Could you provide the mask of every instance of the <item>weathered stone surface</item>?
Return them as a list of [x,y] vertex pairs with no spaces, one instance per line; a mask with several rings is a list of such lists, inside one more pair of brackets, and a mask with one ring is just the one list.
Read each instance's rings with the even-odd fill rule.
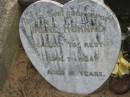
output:
[[[31,4],[37,1],[40,1],[38,0],[18,0],[19,3],[23,11],[26,9],[24,8],[26,8]],[[54,1],[61,2],[59,3],[63,4],[67,2],[71,0],[52,0]]]
[[[116,0],[95,0],[98,1],[105,2],[105,4],[107,4],[115,13],[120,21],[124,23],[124,22],[127,23],[125,22],[130,22],[129,16],[130,14],[130,6],[129,8],[130,1],[129,0],[125,0],[125,2],[121,0],[122,1]],[[39,1],[37,0],[18,0],[20,5],[21,5],[21,6],[23,10],[28,6],[34,2]],[[71,0],[53,0],[59,2],[63,4]]]
[[19,9],[17,2],[17,0],[9,1],[11,0],[0,0],[0,86],[2,85],[5,80],[6,79],[9,66],[11,63],[13,58],[16,51],[16,47],[18,44],[18,28],[19,18],[20,14]]
[[117,60],[118,54],[120,49],[121,39],[121,33],[120,29],[119,24],[116,18],[109,9],[102,4],[98,4],[98,3],[90,0],[86,1],[82,0],[74,0],[63,5],[52,1],[39,1],[29,6],[27,10],[25,10],[21,18],[20,25],[20,36],[24,47],[26,52],[31,60],[33,64],[43,77],[50,83],[55,87],[60,90],[73,93],[79,93],[86,94],[90,93],[94,91],[102,85],[107,79],[110,75],[112,71]]
[[9,76],[10,76],[6,82],[6,86],[1,89],[0,90],[0,97],[129,97],[130,93],[130,90],[128,93],[121,95],[116,95],[116,94],[109,91],[108,86],[108,82],[106,83],[104,89],[103,87],[102,91],[100,90],[97,92],[90,95],[81,95],[66,93],[59,91],[53,87],[45,80],[42,77],[35,69],[36,68],[32,68],[31,64],[28,59],[23,49],[19,49],[18,52],[16,59],[12,64],[10,69]]
[[[26,8],[31,4],[37,1],[40,1],[38,0],[18,0],[19,3],[23,11],[24,9],[25,11],[25,7]],[[71,0],[53,0],[51,1],[56,1],[62,4],[66,3],[67,2]],[[104,0],[96,0],[94,1],[104,2]]]
[[[23,11],[24,9],[25,11],[25,7],[26,8],[31,4],[37,1],[40,1],[38,0],[18,0],[19,3]],[[62,4],[66,3],[67,2],[71,0],[53,0],[51,1],[56,1]],[[96,1],[103,2],[104,4],[104,0],[94,0]]]

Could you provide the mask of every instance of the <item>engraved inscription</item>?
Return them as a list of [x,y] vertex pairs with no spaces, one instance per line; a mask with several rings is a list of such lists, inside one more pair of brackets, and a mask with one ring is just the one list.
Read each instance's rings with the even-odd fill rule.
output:
[[[83,68],[90,64],[96,67],[95,62],[97,62],[102,54],[98,51],[102,49],[103,49],[105,45],[104,42],[104,33],[105,27],[102,21],[104,20],[103,16],[99,16],[95,15],[92,13],[87,13],[86,14],[87,10],[85,5],[83,12],[75,11],[72,10],[79,10],[78,8],[69,8],[73,11],[67,11],[66,14],[70,13],[69,14],[69,16],[64,15],[64,10],[62,9],[58,12],[55,11],[55,9],[46,9],[48,10],[47,12],[50,10],[55,13],[49,13],[47,14],[52,14],[51,16],[44,18],[46,17],[39,16],[41,17],[31,23],[30,28],[31,32],[30,34],[30,38],[32,38],[32,42],[35,47],[37,47],[37,49],[39,53],[40,58],[48,68],[52,65],[54,65],[52,67],[56,69],[54,70],[48,70],[48,74],[62,75],[66,74],[64,72],[63,66],[64,68],[66,64],[71,65],[77,66],[77,67],[81,66]],[[96,76],[100,77],[104,74],[99,74],[94,72],[90,72],[90,75],[87,69],[83,72],[77,69],[78,73],[75,74],[75,69],[74,71],[72,66],[72,70],[68,71],[68,74],[75,75],[75,76],[80,74],[82,76]],[[62,16],[63,20],[62,25],[57,24],[57,18],[58,20],[59,16]],[[53,63],[57,63],[58,64],[53,64]],[[58,29],[62,28],[62,30]],[[80,39],[83,38],[82,40]]]
[[24,12],[21,18],[20,23],[20,37],[22,41],[23,46],[29,58],[32,62],[34,66],[45,79],[55,87],[60,90],[73,93],[87,94],[92,92],[101,86],[104,82],[110,75],[113,69],[117,59],[120,48],[121,40],[121,34],[118,21],[111,11],[106,7],[102,4],[98,4],[97,2],[89,0],[73,0],[63,5],[53,1],[49,1],[41,0],[29,6]]

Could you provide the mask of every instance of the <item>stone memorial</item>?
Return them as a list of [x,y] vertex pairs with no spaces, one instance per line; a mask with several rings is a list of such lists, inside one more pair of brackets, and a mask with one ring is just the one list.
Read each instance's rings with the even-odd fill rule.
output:
[[88,94],[95,91],[97,89],[107,80],[111,73],[117,60],[120,48],[121,42],[121,32],[119,24],[117,19],[110,9],[108,8],[102,3],[90,0],[73,0],[63,5],[54,1],[49,1],[41,0],[43,1],[38,1],[32,4],[24,11],[20,21],[19,27],[20,37],[24,48],[27,54],[34,66],[45,79],[53,86],[62,91],[71,93],[84,94]]

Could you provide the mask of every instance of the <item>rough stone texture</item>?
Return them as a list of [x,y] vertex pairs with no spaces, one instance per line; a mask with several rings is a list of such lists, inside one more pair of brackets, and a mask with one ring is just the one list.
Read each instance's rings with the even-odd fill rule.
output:
[[[23,12],[25,9],[26,8],[31,4],[37,1],[40,1],[38,0],[18,0],[19,3],[22,9]],[[71,0],[52,0],[55,1],[59,2],[63,4]]]
[[10,65],[15,54],[16,47],[18,43],[18,26],[20,13],[18,3],[17,5],[17,0],[0,0],[0,86],[2,85],[5,80],[6,79],[9,66]]
[[[130,6],[130,1],[129,0],[125,0],[125,2],[122,0],[118,1],[120,0],[95,0],[98,1],[102,1],[100,2],[104,1],[105,3],[106,4],[114,11],[118,18],[121,22],[130,22],[130,18],[129,17],[130,13],[130,9],[129,4]],[[27,6],[36,1],[39,1],[37,0],[18,0],[20,4],[22,9],[24,10]],[[59,2],[63,4],[66,2],[70,1],[68,0],[53,0]]]
[[[24,47],[25,51],[35,67],[46,80],[55,87],[60,90],[68,92],[75,93],[85,94],[90,93],[94,91],[102,85],[107,79],[109,77],[116,62],[120,48],[121,38],[121,33],[120,28],[116,19],[114,15],[111,15],[111,11],[95,2],[89,1],[75,0],[64,5],[64,6],[55,2],[49,1],[42,1],[35,3],[26,9],[23,14],[21,18],[20,25],[20,37]],[[71,15],[67,17],[68,13]],[[60,41],[61,43],[57,42]]]
[[8,79],[4,85],[5,86],[1,89],[0,90],[0,97],[130,97],[130,90],[129,92],[122,95],[117,95],[111,92],[108,87],[108,82],[103,89],[90,95],[78,95],[70,94],[59,91],[53,87],[46,81],[44,79],[36,70],[29,61],[29,60],[24,51],[22,50],[24,49],[18,49],[18,51],[16,55],[17,57],[15,61],[11,64],[11,67],[9,71],[9,75]]
[[[18,52],[17,58],[11,66],[11,70],[10,68],[7,69],[6,66],[8,67],[11,63],[5,65],[2,63],[5,63],[12,55],[9,57],[8,58],[9,53],[7,53],[6,57],[7,58],[1,56],[1,53],[0,56],[0,60],[7,60],[5,62],[1,61],[0,62],[0,83],[4,81],[2,77],[4,76],[3,74],[7,75],[6,74],[6,69],[8,72],[8,69],[10,69],[9,75],[4,88],[0,89],[0,97],[129,97],[130,93],[130,92],[123,95],[116,95],[110,92],[108,88],[106,86],[104,87],[108,89],[104,89],[100,92],[95,93],[91,96],[83,96],[73,95],[57,91],[56,89],[49,85],[31,65],[28,64],[28,60],[29,61],[23,50],[20,50],[20,52]],[[0,35],[1,37],[1,33],[5,33],[5,30],[9,29],[12,31],[7,31],[13,33],[12,28],[14,28],[14,26],[12,27],[9,26],[8,22],[6,22],[6,25],[8,25],[8,27],[6,26],[5,28],[5,25],[3,29],[4,21],[9,21],[10,21],[11,25],[15,25],[16,29],[13,30],[17,30],[18,26],[18,23],[17,25],[12,23],[9,19],[12,18],[14,22],[14,16],[15,14],[16,18],[19,13],[18,11],[17,13],[18,7],[16,0],[0,0]],[[5,56],[7,50],[2,50]],[[5,11],[5,4],[7,8],[8,7],[8,15],[7,13],[7,9]],[[9,41],[14,39],[17,37],[7,40]],[[10,5],[11,4],[15,4],[13,5],[13,9]],[[9,15],[10,13],[13,17],[13,18],[8,16],[11,16]],[[7,34],[6,38],[5,41],[9,35]],[[8,42],[4,41],[5,42],[1,44],[7,43]],[[0,50],[2,47],[0,43],[0,45]],[[3,36],[0,40],[2,39],[3,41]],[[14,42],[14,46],[15,44],[17,42]],[[19,40],[18,38],[18,40],[16,39],[18,42]],[[9,47],[9,51],[10,53],[10,49]],[[122,13],[124,13],[123,10]],[[128,21],[124,22],[127,23],[127,22]],[[63,1],[65,0],[61,0]],[[14,31],[16,32],[18,31]],[[3,73],[4,71],[5,73]],[[13,12],[14,11],[16,12]],[[17,33],[16,34],[17,36]],[[2,59],[1,58],[2,57]]]
[[[94,94],[88,96],[84,96],[69,94],[58,91],[47,83],[40,75],[32,66],[32,63],[30,66],[28,62],[29,61],[24,51],[20,49],[16,57],[17,57],[13,63],[12,65],[11,63],[11,68],[8,68],[10,72],[9,71],[8,79],[4,85],[5,86],[1,89],[0,90],[0,97],[129,97],[130,95],[130,90],[128,93],[121,95],[116,95],[110,92],[107,86],[105,84],[105,89],[102,90],[102,91],[94,93]],[[16,0],[0,0],[0,29],[3,29],[1,26],[1,23],[3,26],[5,19],[3,21],[1,18],[5,17],[6,13],[5,8],[4,10],[5,2],[5,1],[9,2],[13,2],[12,1],[16,3]],[[0,64],[0,83],[3,78],[1,78],[1,75],[4,76],[2,72],[6,72],[4,68],[6,67],[2,64]],[[17,4],[16,4],[14,9],[16,10],[17,8]],[[1,32],[3,33],[3,31],[1,31],[0,30],[0,34],[1,36]],[[123,11],[119,13],[123,13],[126,14]],[[9,8],[11,6],[7,4]],[[1,46],[0,44],[0,48],[1,50]],[[8,20],[7,16],[6,19]],[[127,22],[126,20],[125,25]],[[125,2],[122,0],[121,0],[121,1]],[[8,27],[3,28],[5,29],[6,28]],[[16,27],[17,28],[18,24]],[[119,0],[118,1],[119,3]],[[116,3],[115,4],[116,6]]]

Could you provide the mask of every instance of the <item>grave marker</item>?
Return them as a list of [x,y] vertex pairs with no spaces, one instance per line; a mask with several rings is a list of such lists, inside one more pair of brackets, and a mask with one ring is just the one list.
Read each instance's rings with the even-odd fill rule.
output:
[[121,41],[121,33],[120,29],[119,24],[115,16],[106,6],[95,1],[87,0],[73,0],[63,5],[53,1],[43,1],[43,0],[32,4],[25,10],[21,18],[20,23],[20,37],[24,48],[28,56],[32,62],[35,67],[44,78],[52,85],[58,89],[66,92],[83,94],[87,94],[92,92],[99,88],[103,83],[107,80],[111,73],[117,60],[118,54],[120,49]]

